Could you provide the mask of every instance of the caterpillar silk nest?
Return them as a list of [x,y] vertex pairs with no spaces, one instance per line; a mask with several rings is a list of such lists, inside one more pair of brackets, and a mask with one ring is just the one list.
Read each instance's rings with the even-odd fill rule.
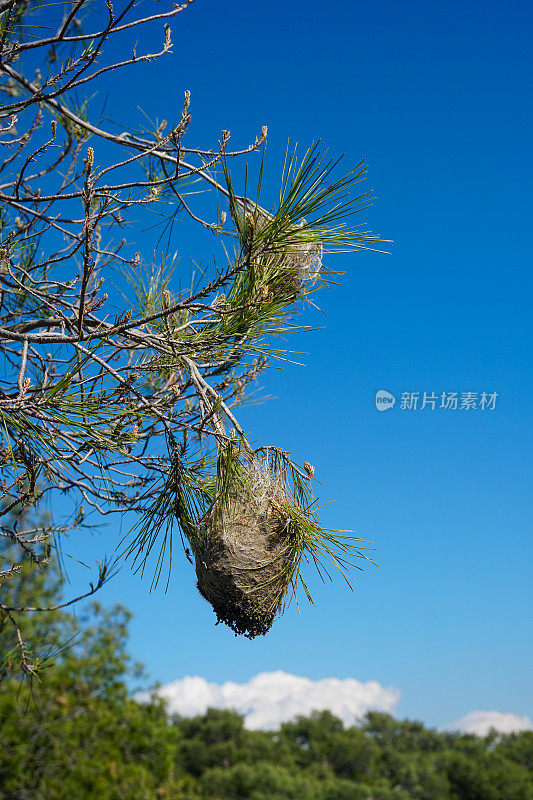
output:
[[197,527],[197,535],[192,546],[195,558],[199,592],[212,606],[219,622],[225,623],[236,633],[252,638],[267,633],[282,608],[285,595],[292,576],[291,561],[293,533],[290,517],[286,511],[288,500],[284,487],[277,482],[266,466],[254,458],[239,460],[221,497],[215,501]]
[[244,239],[254,238],[258,240],[257,251],[252,259],[255,267],[262,276],[275,287],[278,293],[286,294],[288,299],[305,295],[308,289],[316,283],[322,271],[323,246],[321,242],[312,239],[307,231],[307,222],[303,218],[298,224],[290,223],[280,223],[263,212],[247,213],[240,215],[236,223]]

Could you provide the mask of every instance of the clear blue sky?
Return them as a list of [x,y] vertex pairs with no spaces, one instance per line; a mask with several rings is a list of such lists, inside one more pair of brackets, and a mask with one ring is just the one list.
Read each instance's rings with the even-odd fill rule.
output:
[[[321,2],[227,3],[198,0],[173,23],[174,54],[109,87],[109,107],[117,120],[138,119],[138,103],[149,115],[174,119],[186,88],[192,91],[191,143],[213,147],[223,127],[231,130],[234,146],[247,145],[267,123],[269,136],[265,200],[274,199],[287,138],[305,147],[318,138],[350,166],[366,156],[376,201],[364,217],[375,231],[394,242],[388,255],[370,253],[339,257],[329,264],[346,272],[341,282],[318,299],[325,315],[312,311],[304,321],[324,328],[289,340],[290,347],[306,352],[306,366],[267,372],[260,384],[277,399],[242,411],[241,419],[254,439],[280,445],[316,465],[323,501],[336,500],[322,513],[325,525],[352,529],[375,543],[378,568],[370,566],[357,578],[357,591],[312,581],[318,608],[293,606],[264,639],[237,639],[225,626],[214,627],[214,614],[195,589],[193,571],[178,550],[169,591],[149,594],[149,582],[130,575],[127,566],[101,594],[102,602],[121,601],[133,611],[131,651],[161,683],[194,673],[213,681],[245,681],[260,671],[278,669],[305,676],[374,679],[402,690],[398,713],[439,726],[475,708],[533,715],[531,603],[532,522],[531,233],[531,30],[533,11],[527,2]],[[392,392],[498,392],[493,411],[401,410],[377,413],[373,395],[382,388]],[[119,532],[116,526],[83,543],[82,555],[89,558],[113,549]],[[176,248],[185,256],[209,256],[210,242],[176,230]]]

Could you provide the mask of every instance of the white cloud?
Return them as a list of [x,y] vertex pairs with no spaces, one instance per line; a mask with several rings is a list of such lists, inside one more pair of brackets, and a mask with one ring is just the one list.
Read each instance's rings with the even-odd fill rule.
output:
[[484,736],[488,734],[491,728],[503,733],[507,733],[516,732],[533,729],[532,721],[526,716],[521,716],[511,713],[507,713],[496,711],[487,711],[477,710],[467,714],[446,726],[446,730],[458,730],[461,732],[475,734],[479,736]]
[[[308,715],[315,710],[328,710],[349,726],[371,709],[391,713],[400,699],[400,691],[392,687],[385,688],[375,681],[362,682],[352,679],[327,678],[315,681],[280,671],[260,673],[247,682],[241,684],[229,681],[222,684],[210,683],[200,676],[189,676],[162,686],[157,693],[166,700],[169,712],[188,717],[202,714],[210,707],[222,709],[232,709],[244,716],[246,729],[276,729],[283,722],[288,721],[299,715]],[[137,697],[140,701],[148,699],[148,695],[143,693]]]

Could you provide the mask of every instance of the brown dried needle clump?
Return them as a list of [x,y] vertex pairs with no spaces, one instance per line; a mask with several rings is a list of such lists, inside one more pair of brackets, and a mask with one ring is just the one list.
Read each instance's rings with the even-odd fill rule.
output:
[[212,605],[219,622],[224,622],[238,634],[242,634],[250,638],[267,633],[281,607],[291,576],[291,538],[292,528],[288,514],[284,510],[288,501],[285,490],[259,461],[252,459],[240,461],[224,496],[216,500],[198,526],[198,536],[193,545],[199,591]]

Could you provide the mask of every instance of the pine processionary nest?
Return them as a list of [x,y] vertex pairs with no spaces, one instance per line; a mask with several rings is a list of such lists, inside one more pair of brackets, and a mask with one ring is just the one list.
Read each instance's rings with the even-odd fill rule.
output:
[[217,616],[217,622],[224,622],[238,634],[242,634],[250,638],[267,633],[281,607],[291,576],[291,520],[285,510],[288,500],[285,490],[259,462],[239,464],[239,470],[224,499],[216,500],[198,526],[198,535],[193,547],[199,591],[212,606]]
[[281,267],[288,277],[295,291],[300,292],[305,291],[306,287],[315,283],[320,274],[322,266],[322,244],[313,242],[303,242],[289,246],[278,258]]
[[[285,246],[279,246],[272,250],[267,243],[265,254],[260,255],[259,262],[267,273],[274,272],[277,276],[278,290],[283,287],[290,294],[305,294],[307,288],[315,284],[321,273],[322,267],[323,247],[321,242],[311,240],[307,241],[305,231],[307,223],[303,218],[299,223],[291,226],[292,234]],[[258,214],[254,217],[250,212],[239,216],[238,225],[246,236],[252,236],[254,231],[260,233],[267,229],[271,221],[269,217]],[[298,234],[298,229],[302,229],[302,235]]]

